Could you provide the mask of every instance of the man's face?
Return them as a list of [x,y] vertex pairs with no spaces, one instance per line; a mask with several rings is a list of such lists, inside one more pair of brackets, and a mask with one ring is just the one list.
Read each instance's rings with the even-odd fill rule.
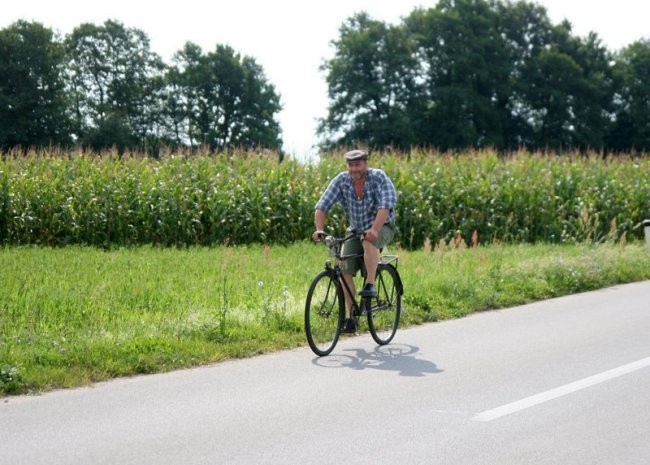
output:
[[354,161],[350,161],[347,163],[348,167],[348,171],[353,180],[357,181],[361,179],[365,176],[367,169],[367,160],[356,160]]

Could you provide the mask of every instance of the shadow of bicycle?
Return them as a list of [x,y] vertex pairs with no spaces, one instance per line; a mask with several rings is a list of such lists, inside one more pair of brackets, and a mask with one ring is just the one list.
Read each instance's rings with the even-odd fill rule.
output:
[[417,358],[415,354],[419,351],[418,347],[402,344],[388,344],[390,345],[379,346],[370,352],[364,349],[347,350],[346,352],[355,352],[355,355],[337,354],[312,359],[314,364],[326,368],[348,368],[358,370],[372,369],[397,372],[399,376],[422,377],[428,374],[433,374],[443,372],[434,363],[428,360]]

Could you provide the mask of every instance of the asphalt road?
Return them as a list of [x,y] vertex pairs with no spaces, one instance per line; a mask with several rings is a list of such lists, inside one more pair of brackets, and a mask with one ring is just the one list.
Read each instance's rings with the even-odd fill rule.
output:
[[378,348],[368,334],[341,340],[331,357],[317,358],[306,348],[171,373],[118,380],[80,389],[56,391],[43,395],[0,399],[0,464],[93,464],[368,464],[385,463],[416,464],[534,464],[645,465],[650,463],[650,280],[537,303],[399,331],[393,344]]

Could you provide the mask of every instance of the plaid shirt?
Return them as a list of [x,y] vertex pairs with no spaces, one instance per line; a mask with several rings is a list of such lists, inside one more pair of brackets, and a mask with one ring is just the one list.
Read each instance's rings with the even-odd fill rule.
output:
[[395,208],[397,201],[397,193],[391,180],[381,169],[368,168],[366,175],[362,198],[357,200],[355,194],[353,181],[348,172],[341,172],[332,180],[316,205],[316,209],[320,209],[326,213],[338,202],[341,203],[352,229],[360,232],[370,229],[375,220],[378,209],[383,208],[390,209],[390,213],[386,223],[395,224]]

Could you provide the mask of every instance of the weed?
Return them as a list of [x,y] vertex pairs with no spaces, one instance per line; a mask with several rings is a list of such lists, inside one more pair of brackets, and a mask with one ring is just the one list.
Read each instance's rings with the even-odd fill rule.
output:
[[13,394],[22,391],[23,386],[23,382],[18,368],[14,366],[4,365],[0,365],[0,393]]

